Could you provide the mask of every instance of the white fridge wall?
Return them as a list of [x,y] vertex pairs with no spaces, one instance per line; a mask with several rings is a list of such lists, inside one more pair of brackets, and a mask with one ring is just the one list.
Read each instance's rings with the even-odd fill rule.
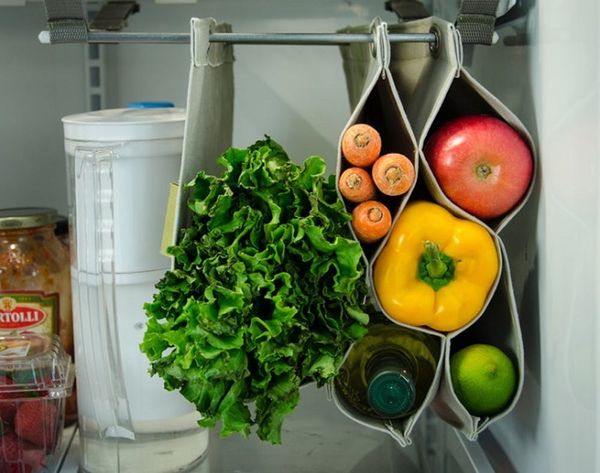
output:
[[499,29],[500,41],[492,48],[477,46],[470,68],[479,79],[523,120],[539,143],[540,179],[532,200],[503,233],[511,258],[516,295],[519,302],[526,357],[526,378],[521,400],[511,415],[493,426],[491,430],[506,452],[517,471],[531,473],[574,471],[581,472],[599,471],[598,447],[598,385],[600,381],[597,344],[599,333],[597,292],[599,288],[598,168],[600,119],[598,89],[600,84],[597,25],[600,18],[598,0],[583,0],[568,3],[552,0],[538,1],[527,19]]
[[0,7],[0,174],[2,178],[0,188],[0,208],[22,206],[47,206],[55,208],[66,215],[67,205],[66,172],[60,117],[81,111],[85,102],[85,83],[83,63],[83,45],[69,45],[47,48],[38,43],[37,34],[45,25],[45,13],[43,4],[37,3],[22,7]]

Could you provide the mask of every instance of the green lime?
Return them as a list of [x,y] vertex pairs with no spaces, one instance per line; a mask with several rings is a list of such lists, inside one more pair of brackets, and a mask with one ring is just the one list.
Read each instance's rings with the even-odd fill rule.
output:
[[453,355],[450,360],[451,379],[455,394],[463,405],[472,415],[481,416],[491,416],[502,410],[511,400],[516,389],[517,377],[515,368],[510,358],[502,351],[495,346],[484,344],[474,344],[461,349]]

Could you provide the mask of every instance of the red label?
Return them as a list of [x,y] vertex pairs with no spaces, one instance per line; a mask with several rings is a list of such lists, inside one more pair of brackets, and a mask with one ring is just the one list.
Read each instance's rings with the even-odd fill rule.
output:
[[31,327],[41,323],[46,319],[46,314],[41,310],[29,307],[22,307],[18,306],[9,312],[0,311],[0,329],[19,329]]
[[54,333],[54,324],[58,310],[58,297],[54,294],[47,295],[33,291],[29,292],[23,291],[23,293],[0,293],[0,333],[5,332],[19,332],[31,329],[36,332],[50,335]]

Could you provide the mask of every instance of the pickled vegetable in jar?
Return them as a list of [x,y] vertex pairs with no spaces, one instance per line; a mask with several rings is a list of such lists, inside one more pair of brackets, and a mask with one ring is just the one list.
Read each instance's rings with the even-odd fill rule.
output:
[[49,336],[59,334],[66,352],[73,356],[72,310],[71,305],[69,259],[68,249],[57,238],[54,231],[58,213],[54,210],[47,208],[16,208],[12,209],[0,209],[0,335],[11,333],[33,332]]

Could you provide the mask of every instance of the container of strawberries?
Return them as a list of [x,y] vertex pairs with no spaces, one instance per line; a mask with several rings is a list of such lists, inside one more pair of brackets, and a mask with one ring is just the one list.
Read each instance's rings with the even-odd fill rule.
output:
[[64,350],[58,337],[48,337],[32,333],[22,333],[18,335],[0,336],[0,473],[31,473],[42,472],[55,461],[63,433],[65,406],[65,400],[71,393],[73,384],[74,372],[71,358]]

